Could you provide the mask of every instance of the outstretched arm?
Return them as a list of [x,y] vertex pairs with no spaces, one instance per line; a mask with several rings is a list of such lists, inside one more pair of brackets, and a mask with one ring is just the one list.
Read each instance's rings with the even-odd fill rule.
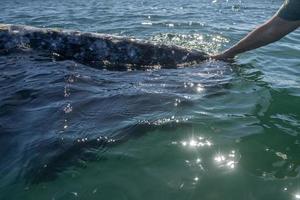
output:
[[280,39],[300,26],[300,21],[288,21],[281,18],[277,16],[277,14],[272,17],[272,18],[262,25],[258,27],[247,35],[246,37],[239,41],[239,42],[229,49],[220,54],[212,56],[211,57],[211,58],[221,60],[226,60],[231,59],[238,54],[251,50],[261,47],[276,41]]

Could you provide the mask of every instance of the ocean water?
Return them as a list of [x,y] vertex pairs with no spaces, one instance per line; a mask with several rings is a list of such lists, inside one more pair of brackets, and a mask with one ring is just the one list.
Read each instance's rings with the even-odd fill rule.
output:
[[[36,199],[43,200],[73,199],[146,200],[158,199],[249,200],[295,200],[300,198],[300,36],[299,29],[276,43],[238,56],[232,64],[219,61],[208,61],[192,67],[154,70],[110,71],[90,67],[68,60],[55,60],[42,52],[28,51],[0,56],[0,200]],[[231,46],[256,26],[271,17],[283,2],[279,0],[193,0],[189,1],[179,0],[170,1],[164,0],[149,1],[135,0],[30,0],[1,0],[0,23],[24,24],[42,27],[54,27],[122,35],[198,49],[210,53],[219,52]]]

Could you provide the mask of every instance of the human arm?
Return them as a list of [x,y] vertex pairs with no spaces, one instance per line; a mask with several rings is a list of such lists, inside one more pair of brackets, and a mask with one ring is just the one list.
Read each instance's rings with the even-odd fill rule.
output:
[[280,39],[300,26],[300,20],[296,21],[289,21],[284,19],[280,17],[276,14],[269,20],[265,23],[255,29],[251,32],[245,37],[232,47],[220,54],[211,56],[212,59],[225,60],[229,60],[231,59],[238,54],[251,50],[261,47],[276,41]]

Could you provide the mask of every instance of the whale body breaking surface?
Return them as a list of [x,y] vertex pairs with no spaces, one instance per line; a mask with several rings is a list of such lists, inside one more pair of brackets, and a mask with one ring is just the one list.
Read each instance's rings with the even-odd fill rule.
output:
[[182,48],[183,47],[157,44],[141,40],[125,37],[104,34],[83,32],[68,30],[48,28],[39,28],[21,25],[0,24],[0,51],[7,52],[14,50],[28,48],[36,50],[42,50],[63,58],[73,60],[96,67],[138,68],[159,66],[164,68],[191,65],[206,60],[209,56],[205,53],[200,51]]

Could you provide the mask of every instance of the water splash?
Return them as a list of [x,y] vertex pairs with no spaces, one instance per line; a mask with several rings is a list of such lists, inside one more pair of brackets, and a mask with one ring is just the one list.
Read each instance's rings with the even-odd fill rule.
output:
[[229,42],[229,39],[221,35],[207,35],[195,33],[193,34],[184,34],[170,33],[164,34],[166,33],[161,33],[150,38],[151,41],[161,44],[176,45],[181,46],[186,48],[195,49],[207,52],[212,54],[218,52],[225,45]]

